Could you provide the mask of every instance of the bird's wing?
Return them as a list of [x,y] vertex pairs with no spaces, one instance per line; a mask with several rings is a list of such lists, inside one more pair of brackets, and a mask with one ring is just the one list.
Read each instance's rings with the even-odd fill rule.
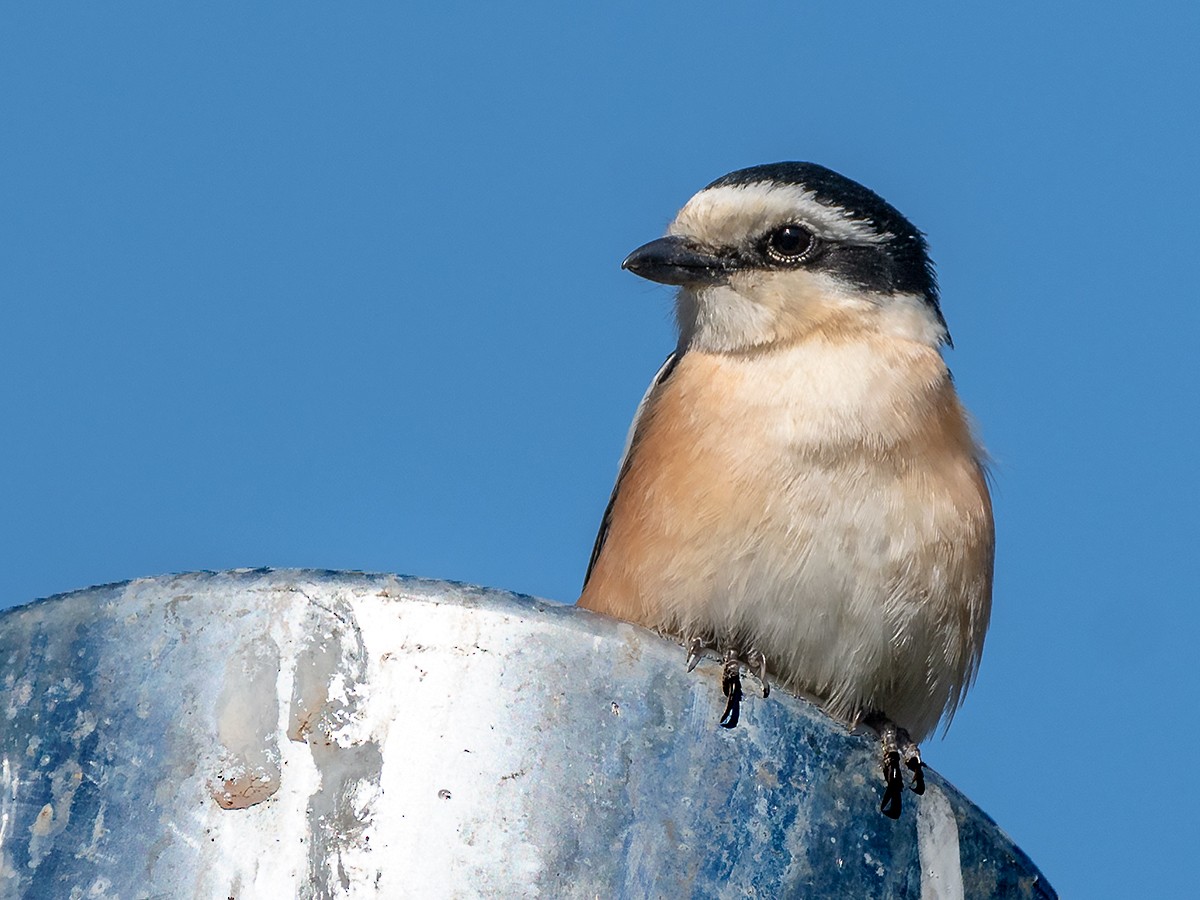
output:
[[618,470],[618,475],[605,510],[588,564],[583,584],[586,586],[604,545],[616,499],[629,463],[631,450],[634,444],[642,417],[652,396],[665,383],[677,364],[679,353],[677,351],[670,354],[659,369],[638,405],[628,433]]

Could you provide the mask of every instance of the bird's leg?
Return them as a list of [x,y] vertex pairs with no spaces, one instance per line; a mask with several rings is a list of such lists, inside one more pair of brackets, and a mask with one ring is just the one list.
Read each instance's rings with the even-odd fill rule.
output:
[[894,819],[899,817],[902,809],[902,794],[905,785],[900,762],[913,774],[911,788],[917,795],[924,794],[925,786],[923,767],[919,747],[911,738],[907,731],[882,715],[875,713],[865,717],[863,722],[878,732],[880,738],[881,764],[886,786],[880,809],[883,814]]
[[[728,701],[719,722],[722,727],[733,728],[737,726],[740,716],[740,703],[743,697],[743,689],[741,681],[741,665],[754,671],[761,683],[764,698],[769,696],[770,688],[767,678],[767,662],[765,654],[756,648],[743,655],[736,647],[729,647],[722,653],[722,690]],[[687,651],[686,665],[689,672],[695,668],[705,651],[716,647],[718,643],[695,635],[686,643]]]
[[902,806],[903,779],[900,773],[900,755],[897,743],[897,730],[895,725],[889,721],[885,721],[879,728],[881,751],[881,764],[886,784],[885,790],[880,809],[884,815],[894,819],[899,818]]
[[719,722],[722,727],[731,729],[737,726],[740,713],[740,703],[743,694],[740,675],[741,662],[739,659],[737,650],[731,648],[725,651],[723,658],[723,668],[722,689],[727,699],[727,704]]

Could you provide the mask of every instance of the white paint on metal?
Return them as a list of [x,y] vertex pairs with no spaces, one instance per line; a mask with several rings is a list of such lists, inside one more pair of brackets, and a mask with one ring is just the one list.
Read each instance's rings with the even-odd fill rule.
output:
[[[686,673],[681,649],[641,629],[580,611],[478,588],[394,577],[286,570],[161,576],[74,594],[5,613],[0,628],[0,896],[239,898],[742,896],[777,884],[780,896],[816,885],[818,895],[883,896],[890,887],[915,882],[913,846],[919,836],[922,898],[962,898],[956,809],[978,816],[934,774],[916,815],[908,812],[899,824],[878,815],[876,746],[779,691],[766,702],[748,696],[741,725],[732,732],[715,726],[724,703],[717,662]],[[998,863],[981,864],[978,836],[965,849],[994,883],[1013,883]],[[989,860],[1006,860],[1007,838],[984,845]]]
[[965,900],[958,828],[953,808],[945,795],[937,785],[929,783],[918,807],[917,824],[918,847],[921,872],[921,900]]

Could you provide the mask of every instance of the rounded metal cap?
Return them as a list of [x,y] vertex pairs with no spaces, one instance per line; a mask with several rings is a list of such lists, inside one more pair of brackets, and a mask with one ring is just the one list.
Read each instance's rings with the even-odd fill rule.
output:
[[931,771],[925,796],[908,795],[898,822],[878,813],[882,785],[874,741],[848,732],[810,705],[776,690],[768,700],[747,696],[736,730],[716,727],[724,703],[716,661],[686,673],[683,650],[645,630],[570,608],[494,590],[387,575],[260,570],[150,578],[53,597],[0,615],[0,897],[527,897],[1054,897],[1038,871],[991,820]]

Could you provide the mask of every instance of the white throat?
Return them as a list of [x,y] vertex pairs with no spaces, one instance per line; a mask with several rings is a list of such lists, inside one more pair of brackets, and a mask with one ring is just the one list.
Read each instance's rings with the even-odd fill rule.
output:
[[679,330],[680,346],[688,346],[704,352],[733,352],[771,343],[777,335],[775,316],[771,310],[741,294],[728,285],[714,285],[695,291],[683,287],[676,297],[676,317]]
[[909,294],[883,295],[861,291],[827,276],[800,271],[735,274],[728,282],[696,289],[681,288],[675,301],[680,347],[691,347],[704,352],[727,353],[752,350],[778,344],[789,344],[813,334],[830,329],[880,334],[937,348],[946,342],[946,331],[937,316],[921,296]]

